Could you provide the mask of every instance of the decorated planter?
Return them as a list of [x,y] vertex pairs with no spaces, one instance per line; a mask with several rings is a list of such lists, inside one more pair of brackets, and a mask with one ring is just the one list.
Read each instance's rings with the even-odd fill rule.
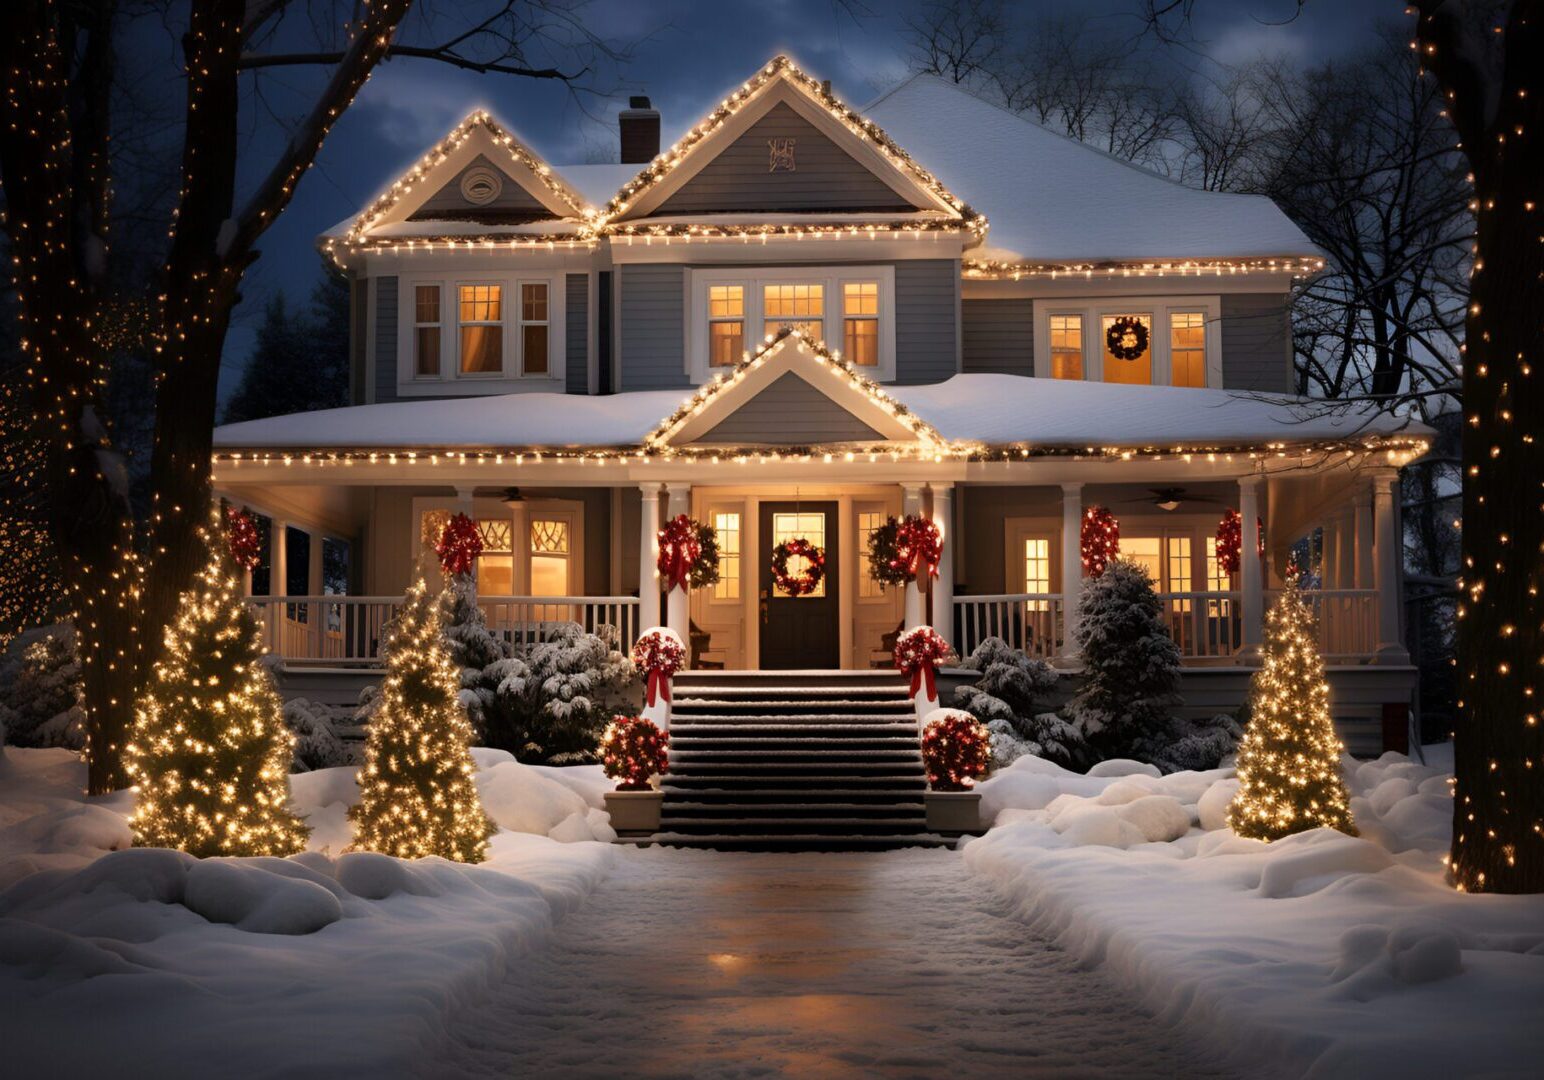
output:
[[613,829],[621,836],[651,835],[660,829],[663,792],[655,790],[618,790],[604,793],[605,806]]
[[945,835],[957,835],[980,832],[980,793],[973,791],[930,791],[925,792],[926,823],[929,831]]

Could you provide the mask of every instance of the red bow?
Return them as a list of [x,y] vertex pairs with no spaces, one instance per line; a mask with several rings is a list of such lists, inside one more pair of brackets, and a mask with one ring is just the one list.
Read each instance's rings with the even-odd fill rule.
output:
[[671,683],[670,674],[661,668],[653,668],[648,671],[646,685],[646,703],[650,708],[654,707],[658,698],[662,698],[667,703],[671,703]]
[[923,659],[911,673],[910,690],[910,696],[916,697],[920,687],[926,685],[926,700],[937,700],[936,675],[935,667],[931,659]]

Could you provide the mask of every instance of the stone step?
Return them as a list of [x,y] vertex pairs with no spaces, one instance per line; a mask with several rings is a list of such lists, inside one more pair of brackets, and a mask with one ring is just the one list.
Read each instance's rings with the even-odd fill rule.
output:
[[[883,805],[920,801],[926,783],[899,781],[882,786],[832,788],[823,782],[818,788],[754,786],[715,787],[706,782],[702,785],[676,786],[666,783],[662,788],[667,806],[677,801],[732,800],[747,804],[806,805],[822,802],[845,805]],[[747,778],[747,783],[760,783],[765,778]]]
[[877,851],[911,847],[946,848],[955,846],[956,841],[932,833],[842,836],[813,834],[760,834],[752,832],[713,834],[689,834],[662,832],[651,836],[624,841],[645,845],[658,844],[668,846],[749,852],[772,851],[788,852],[807,851]]
[[703,834],[718,835],[747,832],[765,836],[780,835],[823,835],[840,837],[878,835],[905,835],[927,832],[925,814],[919,813],[914,815],[898,815],[887,818],[855,818],[851,816],[790,818],[759,817],[734,819],[705,816],[672,816],[662,820],[660,832],[682,834]]
[[720,731],[699,735],[682,735],[673,733],[670,745],[671,753],[688,752],[708,752],[763,749],[770,752],[783,749],[829,750],[840,753],[882,750],[910,753],[916,751],[916,739],[908,735],[879,733],[874,735],[848,734],[829,736],[812,732],[793,736],[752,729],[742,734],[731,731]]
[[819,802],[784,800],[756,802],[746,802],[736,793],[725,793],[721,801],[704,801],[702,796],[689,800],[665,799],[661,815],[667,823],[682,819],[710,818],[781,819],[879,819],[900,817],[909,820],[914,817],[925,816],[925,803],[921,801],[907,802],[890,798],[874,803],[851,803],[824,799]]
[[766,722],[758,723],[748,717],[745,722],[722,723],[697,721],[672,725],[671,738],[673,744],[677,739],[722,737],[745,738],[799,738],[804,737],[837,738],[849,737],[864,738],[894,737],[917,741],[917,730],[914,724],[898,722],[884,723],[868,721],[823,724],[785,723],[782,718],[763,718]]
[[876,713],[915,714],[911,700],[902,697],[846,698],[789,698],[783,699],[759,697],[733,698],[687,698],[677,695],[672,702],[671,713],[674,718],[704,714],[741,715],[746,713],[765,712],[817,716],[840,715],[871,715]]

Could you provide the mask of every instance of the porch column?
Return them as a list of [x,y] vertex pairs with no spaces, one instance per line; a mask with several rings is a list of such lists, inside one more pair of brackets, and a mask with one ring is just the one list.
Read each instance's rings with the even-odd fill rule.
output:
[[1240,556],[1241,568],[1241,600],[1240,657],[1257,659],[1263,642],[1264,595],[1263,568],[1258,549],[1257,521],[1261,519],[1259,498],[1262,479],[1258,474],[1239,478],[1239,505],[1242,535]]
[[[275,516],[270,523],[270,561],[269,596],[285,596],[288,592],[287,561],[287,522]],[[287,656],[289,652],[286,629],[288,625],[288,608],[284,605],[269,604],[267,608],[268,628],[268,646],[271,651]]]
[[645,483],[640,485],[641,503],[639,547],[639,632],[660,625],[660,597],[657,567],[657,557],[659,518],[659,483]]
[[[308,531],[307,595],[318,596],[324,593],[323,574],[323,536],[320,532]],[[320,603],[307,604],[308,630],[312,645],[312,657],[323,657],[323,626],[324,610]]]
[[1083,572],[1081,553],[1081,528],[1083,512],[1081,493],[1083,483],[1062,483],[1061,589],[1062,597],[1062,642],[1058,659],[1063,665],[1074,663],[1079,659],[1076,639]]
[[[678,636],[683,643],[690,645],[690,617],[689,592],[679,589],[671,589],[667,595],[667,624]],[[683,514],[690,514],[690,502],[691,484],[686,482],[671,482],[666,485],[668,492],[667,516],[671,519]]]
[[[926,618],[921,590],[915,581],[905,585],[904,596],[904,622],[907,629],[918,627],[926,624]],[[903,517],[922,514],[922,485],[918,483],[903,483]]]
[[507,503],[511,521],[511,544],[512,558],[511,593],[516,596],[526,596],[530,594],[530,561],[531,545],[528,504],[522,499]]
[[1401,541],[1396,522],[1396,499],[1399,477],[1397,469],[1376,469],[1370,475],[1375,531],[1374,574],[1378,598],[1378,641],[1376,662],[1383,664],[1409,664],[1410,658],[1402,640],[1401,627]]
[[1338,541],[1337,546],[1337,562],[1335,584],[1335,589],[1350,589],[1355,587],[1356,557],[1354,538],[1354,518],[1351,511],[1346,511],[1337,518],[1336,525]]
[[953,484],[930,483],[932,498],[932,519],[939,528],[943,544],[938,576],[932,583],[932,624],[947,641],[954,645],[954,598],[955,584],[953,543],[955,543],[953,511]]
[[1370,487],[1364,486],[1355,495],[1354,509],[1355,531],[1355,579],[1352,587],[1363,589],[1374,587],[1374,564],[1372,496]]

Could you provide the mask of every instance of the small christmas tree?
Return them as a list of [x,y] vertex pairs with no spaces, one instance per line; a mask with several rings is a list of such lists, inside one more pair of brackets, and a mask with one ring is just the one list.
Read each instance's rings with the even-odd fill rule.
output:
[[1250,679],[1250,717],[1238,755],[1237,770],[1240,786],[1228,810],[1229,825],[1239,835],[1268,841],[1321,826],[1355,834],[1339,760],[1343,748],[1334,730],[1328,706],[1328,687],[1317,646],[1313,615],[1301,595],[1294,576],[1267,616],[1263,665]]
[[473,731],[458,697],[460,676],[442,637],[438,605],[421,576],[408,592],[401,610],[387,627],[384,651],[387,670],[377,704],[367,726],[366,759],[358,778],[363,796],[348,814],[355,827],[354,847],[406,858],[436,855],[462,862],[482,862],[494,826],[483,809],[474,780],[475,767],[469,749]]
[[174,848],[199,856],[289,855],[302,850],[310,830],[288,809],[289,777],[295,742],[282,717],[282,702],[263,658],[262,629],[256,614],[242,600],[238,572],[217,527],[202,530],[208,560],[190,588],[180,596],[178,616],[166,633],[163,658],[155,665],[149,687],[136,705],[134,723],[124,764],[137,789],[136,808],[130,822],[139,845]]

